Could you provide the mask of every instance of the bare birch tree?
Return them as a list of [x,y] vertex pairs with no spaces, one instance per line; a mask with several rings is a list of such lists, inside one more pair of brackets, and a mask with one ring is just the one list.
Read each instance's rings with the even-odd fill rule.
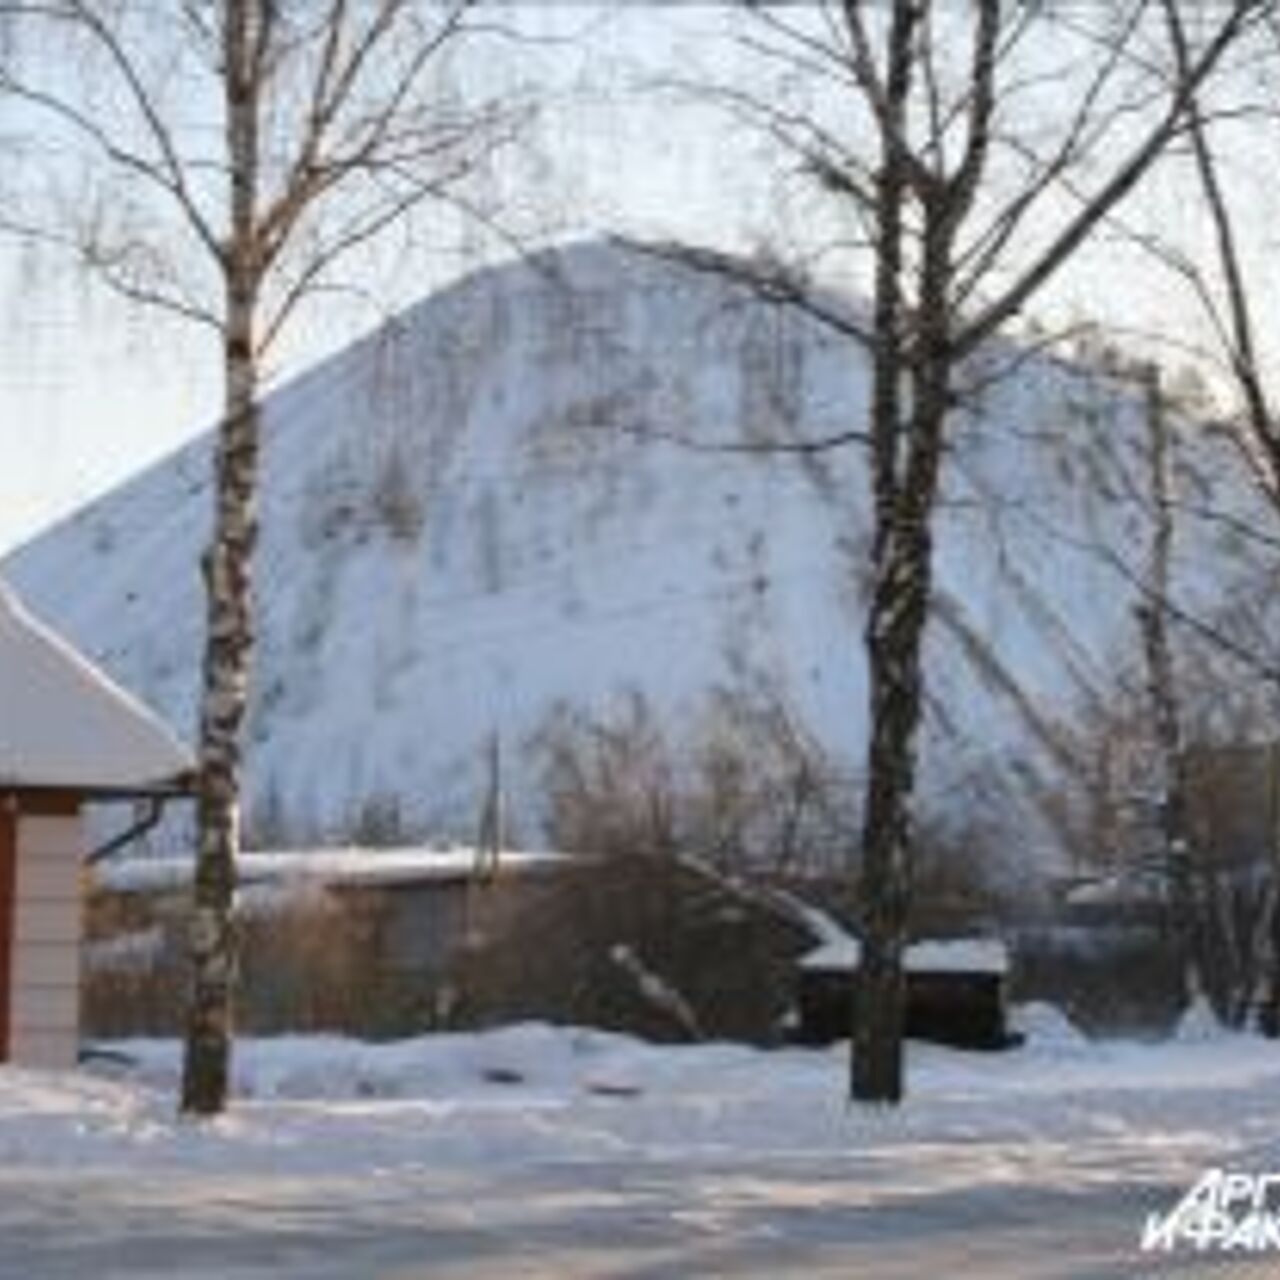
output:
[[[870,351],[872,381],[869,420],[833,437],[785,446],[813,451],[855,444],[868,447],[874,523],[866,639],[870,727],[858,890],[862,951],[854,1014],[851,1090],[854,1099],[894,1103],[902,1098],[905,989],[902,962],[911,892],[912,802],[922,705],[922,649],[932,594],[933,520],[955,410],[981,350],[1040,293],[1142,180],[1182,127],[1186,107],[1240,37],[1268,8],[1266,0],[1234,0],[1213,9],[1177,80],[1151,65],[1138,34],[1146,34],[1147,3],[1098,7],[1093,30],[1083,10],[979,0],[963,8],[931,0],[897,0],[881,5],[846,0],[798,13],[756,5],[752,49],[829,105],[827,111],[733,86],[702,87],[778,146],[813,193],[834,206],[843,245],[869,255],[873,299],[865,320],[811,284],[800,252],[752,265],[705,248],[662,247],[696,268],[728,273],[771,300],[799,308]],[[1025,40],[1052,21],[1067,34],[1085,65],[1037,71],[1017,61]],[[1050,78],[1057,100],[1023,115],[1023,95]]]
[[[1161,6],[1174,58],[1174,72],[1184,99],[1186,131],[1202,204],[1212,230],[1212,259],[1207,263],[1164,246],[1154,246],[1160,259],[1188,282],[1215,336],[1236,404],[1228,417],[1233,439],[1244,457],[1266,502],[1280,516],[1280,414],[1270,381],[1256,304],[1245,261],[1237,202],[1232,199],[1224,173],[1203,84],[1194,84],[1190,24],[1174,0],[1162,0]],[[1270,954],[1269,990],[1262,1012],[1263,1029],[1274,1036],[1280,1027],[1280,955],[1280,863],[1273,868],[1265,918],[1260,923],[1251,950]],[[1280,86],[1280,18],[1272,11],[1262,31],[1264,82]],[[1280,156],[1280,103],[1273,98],[1266,114],[1276,133],[1273,144]],[[1248,1017],[1260,994],[1250,989],[1243,999],[1242,1020]],[[1280,860],[1280,833],[1276,833],[1274,856]]]
[[232,908],[241,820],[242,729],[250,686],[254,623],[251,565],[258,528],[259,408],[264,358],[303,300],[336,284],[335,268],[419,209],[462,199],[462,183],[514,130],[519,113],[498,100],[468,105],[446,89],[447,60],[476,27],[472,4],[405,0],[215,0],[0,0],[25,40],[23,72],[5,72],[0,87],[43,126],[91,153],[95,209],[67,238],[99,279],[132,301],[161,308],[211,329],[220,350],[223,396],[216,446],[213,534],[202,564],[208,607],[199,731],[198,852],[191,934],[192,982],[182,1094],[185,1112],[219,1113],[227,1099],[235,957]]
[[[1163,260],[1187,279],[1209,320],[1238,396],[1238,412],[1233,415],[1237,438],[1266,498],[1280,511],[1280,420],[1267,381],[1255,308],[1242,253],[1237,218],[1222,174],[1201,84],[1192,84],[1193,62],[1187,22],[1174,0],[1162,0],[1179,87],[1184,91],[1186,132],[1205,210],[1213,229],[1215,262],[1199,263],[1185,255],[1163,254]],[[1267,28],[1274,77],[1280,78],[1280,19],[1273,13]],[[1273,122],[1280,127],[1280,106],[1273,107]]]

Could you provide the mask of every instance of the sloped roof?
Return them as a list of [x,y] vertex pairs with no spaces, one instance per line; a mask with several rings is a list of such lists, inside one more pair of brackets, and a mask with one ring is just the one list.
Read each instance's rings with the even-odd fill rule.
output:
[[[1008,949],[1001,939],[972,937],[951,939],[926,939],[908,945],[904,950],[903,967],[907,973],[938,973],[1007,974],[1010,966]],[[861,958],[861,944],[858,938],[850,936],[838,942],[827,942],[802,957],[799,965],[806,970],[852,971],[858,968]]]
[[8,588],[0,581],[0,787],[53,787],[87,791],[143,791],[167,788],[193,768],[193,758],[156,716],[27,612]]
[[[301,886],[310,882],[332,887],[372,888],[418,886],[423,884],[468,882],[480,876],[485,857],[471,847],[378,849],[351,847],[277,851],[246,851],[237,856],[237,877],[242,886],[254,884]],[[187,888],[192,879],[196,860],[189,855],[129,857],[105,862],[97,869],[98,884],[121,893],[159,893]],[[555,852],[502,850],[493,869],[499,875],[551,872],[582,864],[580,860]]]

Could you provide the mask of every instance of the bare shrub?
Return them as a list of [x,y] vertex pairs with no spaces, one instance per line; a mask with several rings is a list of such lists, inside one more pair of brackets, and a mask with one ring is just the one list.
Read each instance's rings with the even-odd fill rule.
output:
[[[389,902],[385,895],[255,885],[243,894],[235,921],[240,943],[241,977],[235,1012],[237,1026],[252,1034],[326,1031],[378,1037],[418,1033],[436,1025],[441,972],[407,971],[396,963],[388,942]],[[83,977],[83,1026],[90,1036],[176,1035],[183,1025],[187,982],[184,955],[187,895],[120,894],[97,891],[88,900],[88,936]],[[156,940],[143,964],[111,963],[111,943],[153,933]]]
[[[1189,946],[1193,948],[1194,968],[1219,1018],[1230,1025],[1244,1025],[1258,1012],[1265,1019],[1277,995],[1264,990],[1276,898],[1276,833],[1280,828],[1280,757],[1266,743],[1266,719],[1256,699],[1245,699],[1237,715],[1232,711],[1239,692],[1221,665],[1202,653],[1183,655],[1180,692],[1189,744],[1184,751],[1190,893]],[[1114,687],[1079,715],[1075,727],[1080,755],[1091,767],[1073,803],[1075,848],[1082,869],[1110,877],[1116,899],[1109,909],[1117,919],[1141,902],[1147,926],[1162,949],[1171,945],[1173,926],[1170,881],[1161,838],[1161,772],[1146,698],[1138,680],[1118,663]]]
[[397,848],[411,843],[411,834],[404,821],[399,797],[393,793],[380,792],[368,796],[362,803],[355,817],[344,834],[350,843],[360,848]]
[[[149,900],[138,895],[106,893],[89,886],[86,898],[81,983],[81,1025],[89,1036],[176,1034],[182,1026],[186,1008],[187,982],[182,936]],[[145,964],[103,964],[101,958],[107,949],[127,939],[154,937]]]
[[532,743],[543,762],[543,788],[549,805],[548,834],[551,846],[566,852],[596,855],[670,854],[677,846],[674,782],[666,738],[645,696],[634,691],[626,696],[617,715],[608,720],[595,719],[563,706],[557,708]]
[[717,876],[708,876],[679,858],[622,853],[580,865],[545,885],[545,892],[514,915],[496,943],[474,947],[460,958],[458,969],[458,1017],[469,1025],[535,1018],[615,1029],[659,1040],[685,1040],[700,1036],[772,1043],[780,1037],[793,996],[795,959],[813,945],[807,931],[782,914],[763,910]]
[[776,691],[763,684],[752,691],[717,689],[683,741],[673,740],[642,693],[630,692],[611,716],[594,717],[559,707],[533,741],[535,755],[541,757],[543,790],[548,806],[547,835],[553,848],[602,856],[618,854],[670,855],[677,852],[702,858],[720,868],[745,873],[823,874],[843,865],[857,832],[852,777],[839,772]]

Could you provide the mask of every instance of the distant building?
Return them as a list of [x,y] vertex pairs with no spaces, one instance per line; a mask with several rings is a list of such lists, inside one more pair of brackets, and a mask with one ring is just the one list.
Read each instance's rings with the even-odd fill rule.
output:
[[[254,1034],[323,1029],[370,1036],[404,1035],[451,1023],[456,997],[451,970],[467,949],[500,942],[513,917],[543,899],[576,861],[550,852],[408,848],[335,848],[244,852],[238,857],[236,907],[239,929],[238,1026]],[[86,1022],[91,1035],[173,1034],[182,1013],[182,995],[173,978],[181,972],[194,863],[190,855],[110,859],[94,869],[90,894]]]
[[92,801],[177,795],[187,790],[193,764],[191,756],[150,712],[23,609],[11,592],[0,583],[0,1062],[64,1069],[76,1062],[79,1036],[80,864],[88,852],[81,812]]
[[[1007,1025],[1009,953],[1005,943],[997,938],[966,937],[920,940],[906,947],[903,959],[906,985],[905,1034],[911,1038],[976,1049],[1004,1049],[1018,1042]],[[861,946],[854,937],[823,944],[800,959],[798,984],[799,1040],[817,1045],[849,1036],[856,978],[861,960]]]

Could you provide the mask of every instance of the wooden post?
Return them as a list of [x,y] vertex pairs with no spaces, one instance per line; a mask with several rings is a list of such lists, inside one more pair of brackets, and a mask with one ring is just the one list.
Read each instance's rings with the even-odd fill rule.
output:
[[501,743],[497,730],[491,734],[487,751],[487,790],[478,828],[475,855],[477,878],[481,883],[490,881],[496,876],[506,836],[503,788],[502,784]]

